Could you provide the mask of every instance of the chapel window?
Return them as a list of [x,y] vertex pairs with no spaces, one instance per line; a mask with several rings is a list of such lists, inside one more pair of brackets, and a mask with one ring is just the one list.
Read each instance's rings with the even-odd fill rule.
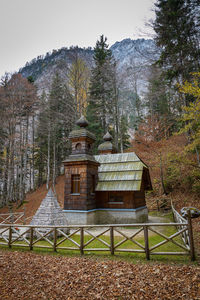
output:
[[75,174],[77,175],[72,175],[71,180],[71,193],[74,194],[80,194],[80,175],[79,175]]
[[112,203],[123,203],[123,196],[112,194],[110,194],[109,197],[109,202]]
[[77,151],[80,151],[81,149],[81,143],[77,143],[75,148],[76,148]]

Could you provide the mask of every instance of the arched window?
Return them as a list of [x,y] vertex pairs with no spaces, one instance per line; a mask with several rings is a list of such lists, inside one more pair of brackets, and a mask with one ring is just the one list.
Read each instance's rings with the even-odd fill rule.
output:
[[77,151],[80,151],[81,149],[81,143],[77,143],[75,147]]

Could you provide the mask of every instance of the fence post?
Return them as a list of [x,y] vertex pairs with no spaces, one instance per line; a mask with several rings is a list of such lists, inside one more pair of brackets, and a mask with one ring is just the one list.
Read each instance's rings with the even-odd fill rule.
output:
[[148,226],[146,225],[143,226],[144,230],[144,234],[145,246],[146,259],[149,260],[150,260],[149,244],[148,237]]
[[111,255],[114,255],[114,233],[113,226],[111,226],[110,229],[110,249]]
[[80,229],[80,252],[82,256],[84,253],[84,249],[83,251],[84,245],[84,229],[82,226]]
[[29,243],[30,247],[30,250],[33,250],[33,227],[30,227],[30,245]]
[[194,243],[193,237],[192,222],[191,217],[191,213],[189,209],[187,210],[188,216],[188,232],[189,236],[190,250],[190,256],[192,261],[196,260],[195,259]]
[[12,227],[10,224],[9,231],[9,240],[8,244],[9,248],[11,248],[12,240]]
[[53,248],[54,252],[58,251],[56,250],[57,244],[57,229],[55,226],[54,231],[54,243]]

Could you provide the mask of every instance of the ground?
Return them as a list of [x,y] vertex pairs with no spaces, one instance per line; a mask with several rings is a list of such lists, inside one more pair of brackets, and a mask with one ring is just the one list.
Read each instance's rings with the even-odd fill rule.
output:
[[186,265],[178,265],[156,264],[134,264],[122,261],[115,261],[81,257],[70,257],[43,255],[27,252],[8,251],[2,250],[0,253],[0,283],[1,299],[17,300],[44,299],[68,299],[72,300],[79,299],[138,299],[166,299],[177,299],[185,299],[190,300],[200,299],[200,266]]
[[[31,252],[0,250],[0,300],[9,299],[21,300],[42,299],[89,299],[135,299],[139,300],[152,299],[177,299],[194,300],[200,298],[200,218],[192,220],[195,240],[195,245],[197,261],[195,264],[187,263],[182,264],[166,263],[140,261],[138,262],[119,260],[115,257],[115,260],[97,257],[93,258],[85,256],[64,256],[44,254],[39,254]],[[42,186],[36,191],[27,195],[25,204],[28,223],[36,211],[47,192],[46,187]],[[173,200],[175,206],[178,210],[182,207],[191,205],[200,208],[199,198],[195,198],[188,194],[179,193],[168,196],[168,200]],[[56,188],[59,202],[62,208],[64,193],[64,177],[60,176]],[[147,200],[148,208],[156,210],[156,199],[155,195],[148,195]],[[0,209],[0,213],[8,212],[8,208]],[[23,211],[23,207],[19,207],[16,211]]]

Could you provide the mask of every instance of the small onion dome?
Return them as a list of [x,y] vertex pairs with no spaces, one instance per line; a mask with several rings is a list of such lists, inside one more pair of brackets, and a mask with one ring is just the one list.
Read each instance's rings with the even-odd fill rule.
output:
[[112,141],[113,138],[112,137],[110,133],[108,131],[103,137],[104,142],[98,146],[98,148],[99,152],[103,154],[105,153],[109,154],[110,153],[116,153],[116,150],[114,146],[111,141]]
[[88,126],[88,122],[83,115],[82,115],[80,119],[76,122],[76,126],[77,124],[80,128],[72,130],[69,135],[69,139],[74,139],[75,137],[75,139],[83,137],[87,137],[93,140],[94,142],[96,139],[96,138],[94,134],[89,131],[84,127],[87,127]]
[[78,127],[83,127],[83,128],[88,126],[88,122],[83,115],[82,115],[80,119],[76,122],[76,125],[80,126]]
[[108,132],[103,136],[103,140],[106,141],[112,141],[113,138],[112,137],[110,133]]

